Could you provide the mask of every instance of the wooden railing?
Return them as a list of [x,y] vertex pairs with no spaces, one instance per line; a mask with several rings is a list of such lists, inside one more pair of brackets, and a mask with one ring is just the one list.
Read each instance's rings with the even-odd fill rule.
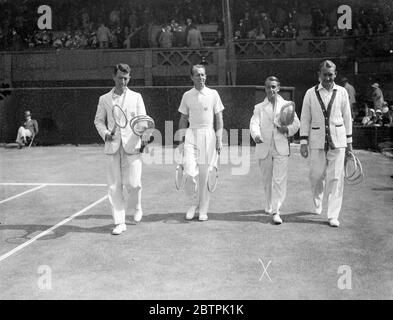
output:
[[370,57],[386,53],[389,49],[393,49],[393,33],[387,33],[370,36],[346,37],[321,37],[298,39],[276,38],[261,40],[234,40],[233,43],[236,59],[260,59],[301,57],[303,58],[310,57],[347,56],[352,57]]

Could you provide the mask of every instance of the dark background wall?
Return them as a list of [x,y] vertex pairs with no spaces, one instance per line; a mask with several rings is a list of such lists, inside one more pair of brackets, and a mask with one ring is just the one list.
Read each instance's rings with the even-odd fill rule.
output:
[[[13,89],[11,95],[6,98],[1,108],[0,131],[0,142],[14,142],[18,126],[23,122],[23,112],[28,109],[32,112],[34,118],[38,120],[41,130],[37,138],[38,143],[44,145],[102,143],[101,139],[98,135],[93,122],[96,111],[99,96],[109,91],[111,87],[102,87],[98,88],[23,88]],[[263,88],[252,86],[228,87],[211,87],[218,91],[225,107],[224,116],[225,129],[248,129],[255,104],[263,99],[264,95]],[[183,93],[191,87],[138,87],[132,89],[142,94],[148,114],[155,119],[157,128],[164,138],[165,121],[174,121],[173,128],[177,130],[179,118],[178,109]],[[282,88],[281,94],[288,100],[293,100],[294,88]]]

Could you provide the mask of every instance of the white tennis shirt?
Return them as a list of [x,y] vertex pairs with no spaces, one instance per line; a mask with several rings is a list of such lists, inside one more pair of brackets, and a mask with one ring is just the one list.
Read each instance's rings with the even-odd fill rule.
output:
[[178,111],[183,114],[189,116],[190,129],[203,128],[213,128],[214,119],[214,115],[224,110],[224,107],[217,91],[206,87],[199,91],[194,87],[183,94],[183,96]]

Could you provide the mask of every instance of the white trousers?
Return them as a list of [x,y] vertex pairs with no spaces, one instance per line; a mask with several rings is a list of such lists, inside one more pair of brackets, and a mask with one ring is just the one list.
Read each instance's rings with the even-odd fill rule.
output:
[[133,205],[135,205],[135,209],[141,209],[142,183],[141,185],[142,165],[141,154],[133,155],[126,154],[121,144],[118,151],[112,155],[107,155],[107,170],[108,192],[109,200],[111,204],[112,213],[115,224],[125,223],[125,216],[129,201],[132,201]]
[[328,204],[327,213],[327,217],[330,218],[338,219],[341,208],[343,196],[344,178],[344,170],[345,148],[335,148],[337,149],[330,150],[326,153],[323,149],[310,149],[310,164],[311,168],[309,178],[310,178],[313,201],[316,208],[321,208],[324,194],[326,194]]
[[184,147],[184,169],[188,177],[185,186],[185,191],[189,202],[193,205],[199,206],[199,214],[201,215],[207,214],[210,200],[210,193],[207,188],[208,169],[216,148],[216,138],[214,130],[211,128],[199,128],[197,129],[187,129]]
[[259,159],[259,164],[261,171],[264,190],[265,196],[265,211],[269,213],[280,213],[280,208],[286,196],[287,180],[288,161],[289,157],[288,155],[280,155],[277,151],[273,141],[266,159]]
[[32,133],[29,129],[27,129],[22,126],[20,127],[19,127],[16,140],[17,143],[22,144],[24,143],[24,140],[26,140],[26,137],[32,137],[33,134]]

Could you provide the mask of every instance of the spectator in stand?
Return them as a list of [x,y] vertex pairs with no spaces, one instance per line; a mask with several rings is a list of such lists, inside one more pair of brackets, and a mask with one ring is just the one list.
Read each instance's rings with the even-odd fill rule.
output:
[[177,22],[175,22],[174,25],[172,35],[173,33],[173,47],[184,47],[186,46],[185,31],[183,27]]
[[377,126],[382,126],[383,122],[382,117],[382,111],[381,109],[377,109],[375,113],[375,118],[374,125]]
[[103,21],[97,31],[97,36],[100,48],[107,48],[109,47],[109,43],[111,36],[111,35],[110,31],[108,27],[106,27],[104,22]]
[[160,34],[158,42],[159,42],[159,46],[163,48],[171,48],[172,46],[173,36],[171,30],[171,26],[169,25],[167,25]]
[[118,6],[116,6],[111,12],[109,18],[110,24],[109,22],[109,27],[112,28],[116,27],[120,25],[120,10]]
[[187,37],[187,43],[188,47],[195,48],[199,48],[203,46],[203,41],[201,33],[196,27],[197,26],[192,25]]
[[393,105],[391,105],[388,112],[388,116],[390,120],[390,126],[393,126]]
[[384,105],[382,109],[382,125],[385,126],[390,126],[393,120],[389,114],[389,110],[388,103],[385,101]]
[[243,20],[244,25],[245,33],[246,34],[251,30],[253,29],[253,24],[251,20],[249,12],[245,12]]
[[273,24],[272,21],[266,13],[262,13],[261,15],[261,19],[262,27],[267,38],[271,36],[272,28]]
[[326,22],[326,20],[322,20],[320,25],[319,34],[317,35],[324,37],[329,37],[330,35],[330,31],[329,27]]
[[349,83],[347,78],[345,77],[342,78],[343,87],[347,90],[349,97],[351,108],[352,118],[353,120],[356,116],[355,112],[356,108],[356,92],[353,86]]
[[222,46],[226,43],[225,42],[224,36],[222,30],[218,29],[217,32],[217,36],[213,44],[213,46]]
[[380,88],[378,83],[374,83],[370,86],[373,88],[372,97],[372,99],[375,111],[379,109],[380,110],[381,110],[384,102],[384,99],[382,91]]
[[186,21],[185,36],[185,37],[187,41],[188,34],[190,30],[192,25],[193,25],[193,22],[191,18],[187,18]]
[[266,35],[265,35],[263,27],[259,25],[256,29],[256,38],[254,39],[258,40],[262,40],[266,39]]

